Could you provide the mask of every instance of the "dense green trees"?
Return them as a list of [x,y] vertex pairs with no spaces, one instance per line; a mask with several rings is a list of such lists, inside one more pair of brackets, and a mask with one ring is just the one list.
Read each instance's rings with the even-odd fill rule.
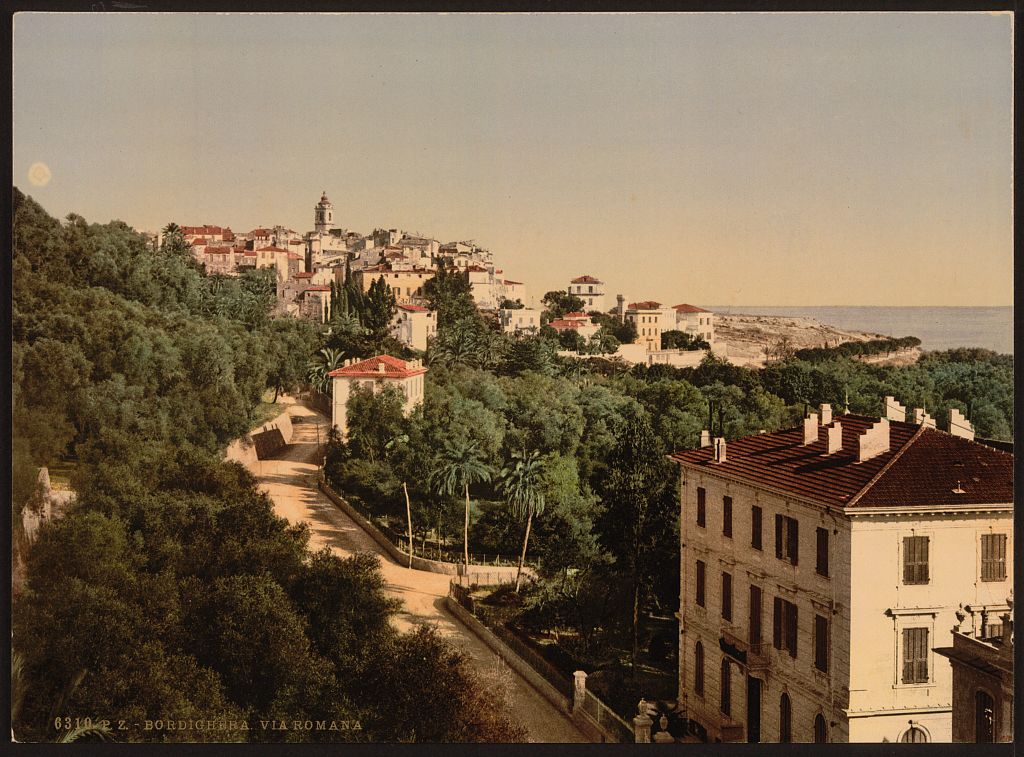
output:
[[[376,559],[309,553],[307,527],[288,525],[243,467],[219,460],[224,445],[248,429],[250,414],[266,389],[288,390],[303,380],[311,356],[325,344],[312,323],[272,317],[273,286],[260,271],[235,278],[208,277],[196,269],[173,226],[157,250],[121,222],[97,226],[71,215],[63,225],[15,189],[13,309],[14,525],[34,482],[36,467],[65,457],[75,460],[76,505],[64,518],[44,525],[26,553],[27,582],[19,587],[13,608],[12,643],[19,662],[13,732],[20,741],[56,741],[74,732],[54,720],[66,716],[110,721],[90,735],[125,741],[219,741],[515,740],[523,738],[456,653],[430,631],[402,635],[392,627],[393,603],[386,598]],[[365,422],[356,449],[384,464],[395,454],[381,435],[388,426]],[[261,729],[261,718],[338,722],[343,728],[308,731]],[[221,723],[214,729],[143,729],[133,724],[167,719]],[[421,693],[433,705],[417,708]],[[418,665],[414,687],[407,676]]]

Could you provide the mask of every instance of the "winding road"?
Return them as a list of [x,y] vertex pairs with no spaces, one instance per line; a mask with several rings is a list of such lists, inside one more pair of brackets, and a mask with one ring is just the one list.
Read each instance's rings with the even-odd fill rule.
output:
[[325,415],[294,401],[287,405],[293,425],[292,441],[276,457],[254,463],[250,468],[274,502],[275,512],[292,523],[306,522],[311,530],[310,548],[317,550],[325,546],[343,558],[358,552],[370,552],[378,556],[389,594],[401,600],[403,606],[393,619],[397,628],[406,632],[419,624],[431,625],[466,655],[471,666],[487,684],[503,688],[510,703],[510,717],[525,727],[532,742],[577,743],[589,741],[568,716],[555,707],[447,610],[444,599],[448,594],[449,576],[409,569],[394,562],[365,531],[334,505],[316,487],[318,434],[322,441],[330,424]]

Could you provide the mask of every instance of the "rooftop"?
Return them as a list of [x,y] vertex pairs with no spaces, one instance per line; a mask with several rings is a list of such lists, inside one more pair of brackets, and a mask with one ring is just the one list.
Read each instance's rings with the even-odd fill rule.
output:
[[428,308],[416,305],[408,304],[398,304],[397,306],[399,309],[411,312],[429,312]]
[[574,284],[589,283],[595,284],[599,284],[604,283],[593,276],[588,275],[584,275],[579,277],[572,279],[570,283]]
[[640,302],[632,303],[628,304],[627,309],[630,310],[656,310],[661,308],[661,303],[654,301],[642,301]]
[[425,373],[427,369],[421,365],[419,361],[406,361],[387,355],[380,355],[331,371],[329,375],[333,377],[342,377],[363,378],[372,377],[405,378]]
[[674,306],[674,310],[683,313],[699,313],[712,312],[702,308],[685,303]]
[[975,504],[1005,504],[1013,502],[1013,455],[942,431],[905,422],[890,421],[889,450],[858,463],[858,438],[879,420],[869,416],[846,414],[832,418],[842,426],[842,448],[826,456],[826,435],[819,426],[817,440],[804,446],[802,426],[727,442],[726,462],[713,462],[713,446],[673,453],[670,458],[680,464],[713,470],[715,475],[735,479],[840,507],[891,507]]

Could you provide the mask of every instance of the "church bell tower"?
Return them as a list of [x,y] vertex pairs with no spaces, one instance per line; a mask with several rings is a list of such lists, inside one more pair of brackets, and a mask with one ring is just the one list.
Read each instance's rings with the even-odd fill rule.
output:
[[333,216],[333,206],[327,197],[325,190],[315,208],[315,231],[322,233],[327,233],[334,227]]

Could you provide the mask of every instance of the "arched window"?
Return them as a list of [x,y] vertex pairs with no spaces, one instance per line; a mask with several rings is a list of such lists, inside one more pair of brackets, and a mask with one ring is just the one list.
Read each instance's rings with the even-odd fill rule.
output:
[[720,710],[725,714],[730,714],[731,708],[731,693],[730,664],[728,658],[723,658],[721,666],[721,697]]
[[927,736],[923,730],[917,727],[910,727],[903,735],[900,740],[903,743],[927,743],[928,739]]
[[820,714],[815,716],[814,725],[814,743],[827,743],[828,739],[826,719]]
[[976,693],[975,742],[980,743],[994,743],[994,701],[988,693],[979,689]]
[[701,642],[697,641],[695,646],[694,691],[699,696],[704,696],[704,649]]
[[780,728],[779,743],[790,743],[792,739],[791,723],[792,715],[790,698],[787,693],[782,693],[780,700],[780,719],[779,717]]

